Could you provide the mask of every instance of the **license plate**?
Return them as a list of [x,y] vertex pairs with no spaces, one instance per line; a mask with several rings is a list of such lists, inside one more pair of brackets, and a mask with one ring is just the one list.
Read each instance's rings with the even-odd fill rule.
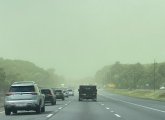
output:
[[18,103],[20,104],[16,104],[16,106],[21,107],[26,105],[23,103]]

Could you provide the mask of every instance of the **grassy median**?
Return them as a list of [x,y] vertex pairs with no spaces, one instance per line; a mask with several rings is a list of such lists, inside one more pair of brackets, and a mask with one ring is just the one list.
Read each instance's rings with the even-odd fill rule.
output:
[[106,88],[106,90],[112,93],[114,93],[124,95],[138,98],[149,99],[163,101],[165,101],[165,90],[154,90],[156,91],[152,90],[138,89],[134,90],[122,89],[118,89]]

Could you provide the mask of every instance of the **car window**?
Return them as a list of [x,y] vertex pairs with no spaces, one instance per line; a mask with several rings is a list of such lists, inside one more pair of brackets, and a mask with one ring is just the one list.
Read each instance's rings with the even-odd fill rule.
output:
[[61,93],[63,91],[59,90],[54,91],[57,93]]
[[46,94],[50,94],[51,93],[50,90],[41,90],[41,93]]
[[8,91],[13,92],[34,92],[35,91],[34,86],[11,86],[10,90]]

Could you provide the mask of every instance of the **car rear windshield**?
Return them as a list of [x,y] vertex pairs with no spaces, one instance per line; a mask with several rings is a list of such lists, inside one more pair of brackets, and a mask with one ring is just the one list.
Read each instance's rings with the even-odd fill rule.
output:
[[50,94],[51,93],[49,89],[42,89],[41,92],[43,94]]
[[34,86],[11,86],[9,91],[12,92],[35,92],[35,90]]
[[59,93],[63,92],[61,91],[63,90],[57,90],[54,92]]
[[86,91],[95,91],[96,90],[96,86],[80,86],[80,90],[84,90],[83,91],[85,90]]

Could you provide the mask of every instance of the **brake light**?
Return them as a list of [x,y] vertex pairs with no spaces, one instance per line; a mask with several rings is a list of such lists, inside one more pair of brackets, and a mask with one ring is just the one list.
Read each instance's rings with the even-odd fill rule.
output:
[[52,94],[48,94],[48,96],[52,96]]
[[5,96],[9,96],[14,94],[13,93],[6,93]]
[[33,92],[35,93],[30,93],[33,95],[37,95],[37,93]]

